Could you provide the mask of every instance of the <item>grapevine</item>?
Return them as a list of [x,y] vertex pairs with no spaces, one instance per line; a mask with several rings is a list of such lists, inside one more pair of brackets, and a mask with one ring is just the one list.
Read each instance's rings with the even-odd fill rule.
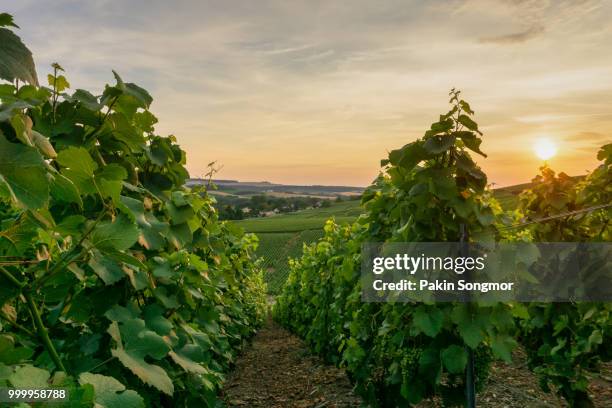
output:
[[[469,104],[460,98],[457,90],[450,93],[451,110],[439,118],[422,138],[390,153],[388,159],[383,161],[383,171],[363,196],[364,214],[353,226],[341,227],[330,221],[325,228],[326,235],[317,243],[304,249],[303,257],[293,261],[290,279],[274,310],[278,319],[308,341],[316,352],[320,353],[330,361],[345,365],[359,391],[372,406],[404,406],[438,394],[449,404],[461,404],[465,399],[464,373],[467,363],[466,346],[485,356],[490,354],[508,360],[516,343],[511,334],[515,328],[512,306],[503,304],[485,305],[454,303],[424,304],[370,304],[361,302],[359,276],[362,242],[420,242],[459,241],[460,224],[470,225],[473,239],[479,240],[498,235],[495,223],[502,211],[487,188],[486,176],[473,160],[470,153],[485,155],[480,149],[481,132],[472,118],[474,114]],[[484,359],[477,372],[479,389],[487,377],[488,365]]]
[[68,388],[72,406],[216,406],[221,383],[237,352],[260,324],[265,311],[263,275],[252,259],[258,239],[218,219],[213,199],[205,189],[186,189],[186,155],[173,136],[158,136],[153,128],[157,120],[149,109],[153,99],[146,90],[115,75],[115,85],[106,85],[101,96],[82,89],[72,90],[60,64],[54,64],[47,86],[0,84],[0,319],[0,385],[21,388]]
[[[542,387],[548,391],[552,383],[557,390],[572,406],[581,407],[593,406],[587,391],[589,383],[588,372],[597,372],[602,361],[610,361],[612,354],[607,346],[612,340],[612,305],[608,303],[580,303],[546,304],[533,303],[528,306],[528,318],[521,323],[521,338],[527,352],[530,366],[539,376]],[[525,218],[547,217],[566,212],[610,203],[612,199],[612,173],[609,168],[612,161],[612,144],[601,147],[597,158],[603,162],[583,180],[577,181],[562,173],[557,175],[547,166],[542,167],[541,172],[533,181],[534,187],[521,193],[518,212]],[[612,227],[608,224],[612,210],[608,207],[577,216],[565,217],[539,224],[532,224],[523,231],[537,241],[609,241]]]

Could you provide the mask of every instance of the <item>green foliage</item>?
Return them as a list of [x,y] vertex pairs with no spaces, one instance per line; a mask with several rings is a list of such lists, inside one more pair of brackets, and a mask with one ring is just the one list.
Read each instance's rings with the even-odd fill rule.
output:
[[[533,303],[528,306],[528,318],[521,322],[521,339],[527,352],[530,366],[539,376],[543,389],[550,390],[550,384],[554,384],[559,393],[573,406],[582,407],[592,406],[587,390],[589,382],[587,371],[597,371],[601,361],[609,361],[612,357],[609,346],[612,339],[612,305],[608,303],[581,303],[545,304]],[[602,163],[582,181],[575,180],[562,173],[556,175],[549,167],[543,167],[540,174],[533,180],[534,186],[520,195],[519,215],[532,219],[544,218],[612,203],[612,145],[602,146],[598,156]],[[521,233],[541,242],[568,241],[610,241],[612,229],[609,223],[612,213],[611,207],[570,216],[565,216],[529,226]]]
[[34,85],[38,85],[38,81],[35,67],[32,55],[29,49],[23,43],[19,37],[10,29],[5,27],[19,28],[13,21],[13,17],[6,13],[0,13],[0,56],[3,56],[0,60],[0,78],[11,82],[15,80],[21,80]]
[[473,240],[497,235],[494,223],[502,211],[486,187],[486,176],[471,158],[470,151],[480,154],[480,134],[469,106],[454,89],[451,93],[451,110],[434,123],[422,138],[390,153],[382,163],[385,169],[372,186],[366,190],[361,200],[366,212],[352,225],[341,227],[331,221],[326,224],[324,237],[316,243],[305,248],[302,257],[291,262],[291,272],[286,286],[275,307],[276,318],[307,341],[315,351],[331,362],[344,365],[356,384],[356,388],[369,404],[384,407],[407,406],[434,395],[440,395],[448,406],[464,403],[464,372],[467,362],[466,347],[471,347],[482,357],[477,372],[477,387],[481,387],[486,378],[491,354],[506,359],[515,343],[510,335],[514,329],[510,305],[486,305],[449,303],[427,304],[381,304],[361,302],[360,272],[361,244],[365,242],[459,241],[461,223],[468,225]]
[[100,97],[83,90],[67,93],[69,84],[56,63],[49,81],[52,89],[5,84],[0,87],[0,386],[69,388],[73,406],[128,407],[157,406],[215,406],[220,385],[237,352],[260,324],[265,311],[265,289],[262,272],[252,259],[258,240],[235,226],[219,221],[212,198],[202,189],[189,190],[183,187],[186,178],[185,155],[173,138],[154,134],[155,117],[147,110],[152,100],[148,92],[134,84],[124,83],[115,72],[116,85],[107,85]]
[[612,335],[611,307],[609,303],[519,304],[362,304],[360,281],[361,244],[365,242],[459,241],[460,224],[469,226],[471,240],[523,240],[541,242],[568,241],[610,241],[612,208],[603,206],[612,203],[612,145],[603,146],[597,157],[603,163],[584,179],[570,177],[562,173],[557,175],[547,166],[517,198],[516,187],[500,195],[511,208],[517,200],[520,207],[514,211],[515,222],[537,221],[519,229],[507,229],[509,217],[501,217],[500,207],[486,187],[486,177],[470,157],[469,151],[482,155],[480,134],[470,106],[451,92],[452,109],[430,128],[422,138],[390,153],[388,159],[382,161],[385,170],[364,193],[362,202],[366,212],[353,225],[341,227],[331,221],[326,224],[324,238],[305,248],[301,258],[293,261],[287,284],[275,307],[275,318],[307,340],[314,350],[332,362],[344,365],[366,401],[374,406],[391,407],[414,404],[429,396],[440,395],[447,405],[464,404],[462,381],[467,361],[466,345],[476,353],[477,388],[482,388],[492,356],[510,361],[518,339],[527,350],[529,366],[538,374],[543,388],[549,392],[551,384],[574,407],[592,406],[587,393],[588,371],[596,371],[600,362],[611,359],[609,347]]

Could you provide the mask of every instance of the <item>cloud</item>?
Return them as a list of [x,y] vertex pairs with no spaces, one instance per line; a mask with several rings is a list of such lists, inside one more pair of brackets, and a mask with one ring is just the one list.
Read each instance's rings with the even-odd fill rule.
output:
[[588,146],[594,145],[599,146],[606,142],[612,142],[612,134],[608,133],[597,132],[591,131],[581,131],[564,137],[564,140],[570,142],[582,142],[588,144]]
[[479,42],[483,43],[504,44],[514,44],[523,43],[535,38],[539,36],[545,32],[544,26],[538,25],[525,30],[520,32],[489,37],[484,37],[479,39]]
[[[124,79],[149,89],[155,99],[152,110],[159,118],[159,134],[174,133],[188,152],[188,170],[200,175],[210,161],[217,159],[225,166],[220,177],[305,183],[365,185],[375,176],[387,151],[420,137],[439,114],[446,112],[447,90],[458,86],[477,112],[476,119],[486,132],[483,145],[491,157],[481,163],[497,182],[528,181],[536,167],[528,147],[529,138],[545,133],[559,138],[587,131],[605,135],[612,126],[612,117],[606,114],[612,104],[612,53],[606,52],[612,42],[612,2],[580,1],[503,1],[479,0],[440,2],[395,0],[336,2],[317,0],[265,0],[259,1],[149,0],[82,2],[74,0],[37,1],[24,0],[6,5],[22,29],[18,32],[32,49],[42,78],[54,60],[65,66],[71,85],[100,91],[104,83],[112,79],[111,69],[116,69]],[[518,171],[496,159],[506,158],[513,144],[520,147],[515,153],[525,165]],[[597,139],[596,134],[583,134],[585,140]],[[570,151],[563,166],[572,166]],[[589,166],[581,161],[580,170]]]

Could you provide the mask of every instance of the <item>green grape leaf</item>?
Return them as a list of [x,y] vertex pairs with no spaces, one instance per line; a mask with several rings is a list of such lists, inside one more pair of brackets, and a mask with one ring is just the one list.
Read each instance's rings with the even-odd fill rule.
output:
[[139,233],[137,226],[128,219],[126,215],[120,214],[115,220],[114,222],[103,222],[96,226],[93,231],[90,238],[91,244],[98,249],[103,250],[116,250],[121,251],[129,249],[138,239]]
[[512,358],[512,350],[516,347],[517,343],[513,338],[508,335],[502,334],[498,334],[492,338],[491,344],[491,348],[495,356],[500,358],[507,362],[511,362]]
[[156,365],[147,363],[144,359],[135,357],[130,353],[123,349],[112,349],[111,354],[115,357],[127,368],[145,383],[172,397],[174,390],[174,386],[166,371],[162,368]]
[[463,100],[461,100],[460,99],[459,104],[463,110],[464,111],[470,115],[473,115],[474,113],[473,109],[472,111],[470,104]]
[[425,349],[421,354],[419,358],[419,363],[418,370],[419,374],[423,375],[429,382],[438,383],[441,375],[441,363],[440,354],[438,350],[434,349]]
[[173,324],[167,319],[163,315],[165,309],[158,304],[153,304],[146,307],[144,311],[144,317],[146,324],[146,326],[156,332],[159,336],[164,336],[169,334],[173,328]]
[[153,101],[153,99],[149,93],[144,89],[133,83],[125,83],[125,94],[129,95],[135,99],[139,102],[141,108],[148,109]]
[[435,337],[439,333],[442,328],[444,320],[444,313],[439,309],[431,308],[427,308],[423,306],[419,306],[416,310],[413,316],[414,322],[414,327],[420,331],[431,337]]
[[134,308],[129,308],[118,305],[115,305],[108,310],[107,310],[104,316],[108,318],[109,320],[124,323],[128,321],[133,319],[137,319],[139,314],[138,310],[134,310]]
[[469,116],[463,114],[461,115],[460,115],[458,119],[459,123],[460,123],[470,130],[478,132],[479,134],[483,134],[478,130],[478,126],[477,123],[472,120]]
[[38,151],[34,148],[20,144],[8,142],[0,131],[0,181],[4,181],[9,189],[12,198],[19,206],[29,209],[36,209],[44,207],[47,203],[49,199],[49,184],[43,158]]
[[92,194],[96,192],[94,177],[94,172],[98,167],[91,157],[88,151],[81,147],[70,147],[59,152],[56,161],[64,168],[60,171],[75,184],[79,191],[85,194]]
[[70,88],[70,85],[66,78],[62,75],[57,75],[59,76],[55,77],[51,74],[48,74],[47,77],[48,83],[50,87],[54,88],[57,93],[61,93],[62,92],[68,88]]
[[29,365],[25,365],[15,369],[15,371],[8,379],[11,384],[14,388],[47,388],[49,384],[50,373],[46,370]]
[[[23,43],[19,37],[9,29],[5,28],[0,28],[0,78],[12,82],[17,79],[27,82],[38,87],[38,80],[35,66],[32,54],[28,48]],[[15,26],[12,22],[12,16],[9,20],[3,12],[2,17],[5,26]]]
[[467,364],[467,360],[468,356],[465,348],[461,347],[457,345],[452,345],[445,349],[441,351],[441,358],[444,365],[450,373],[457,374],[461,373],[464,371]]
[[135,290],[140,291],[148,287],[149,287],[148,277],[146,273],[138,268],[134,269],[129,267],[124,268],[125,273],[129,276],[130,282]]
[[144,408],[145,404],[143,398],[135,391],[126,389],[126,387],[117,380],[112,377],[86,372],[79,375],[79,381],[80,385],[89,384],[93,386],[95,395],[94,400],[97,407],[106,408]]
[[428,153],[436,155],[445,152],[452,146],[454,146],[455,140],[455,136],[444,135],[439,136],[433,136],[427,139],[424,144],[423,147]]
[[95,250],[95,254],[88,262],[89,267],[101,278],[105,285],[111,285],[123,279],[126,275],[119,264],[103,255],[99,252]]
[[406,169],[411,169],[422,161],[428,159],[430,156],[423,146],[423,142],[417,141],[412,143],[408,144],[397,150],[394,150],[389,153],[389,160],[391,164],[399,166]]
[[138,241],[144,248],[151,250],[159,250],[165,245],[165,239],[163,235],[168,231],[168,224],[160,221],[150,212],[145,211],[143,202],[130,197],[121,196],[119,207],[122,211],[135,220],[140,228],[140,235]]
[[113,130],[113,136],[118,140],[124,143],[132,151],[141,151],[145,146],[145,139],[141,131],[132,125],[132,124],[124,114],[120,113],[114,113],[109,117]]
[[7,13],[0,13],[0,27],[4,27],[9,26],[17,28],[20,28],[14,23],[13,19],[13,16]]
[[78,190],[74,183],[70,179],[59,173],[57,173],[52,175],[51,187],[50,191],[53,198],[58,201],[70,203],[77,203],[82,209],[83,205],[83,202]]
[[[9,364],[9,365],[21,363],[24,360],[29,359],[33,354],[35,351],[27,347],[15,347],[14,343],[14,339],[10,335],[2,334],[0,337],[0,363]],[[2,303],[0,299],[0,304]]]
[[184,247],[192,241],[192,233],[187,223],[183,223],[178,225],[173,225],[168,232],[167,237],[168,241],[177,249],[180,249]]
[[188,372],[199,374],[208,374],[209,372],[204,366],[196,362],[191,360],[187,357],[177,353],[172,350],[169,354],[173,361],[183,369]]
[[435,123],[431,124],[430,129],[425,133],[425,137],[433,136],[440,133],[444,133],[449,131],[453,128],[454,124],[453,120],[450,118],[445,118],[441,116],[440,121]]
[[452,133],[461,139],[466,147],[471,150],[483,156],[484,157],[488,157],[485,153],[480,150],[480,146],[483,141],[477,135],[472,132],[466,131],[460,131]]
[[477,347],[484,338],[485,334],[481,319],[476,315],[470,312],[469,308],[464,304],[456,305],[451,314],[451,319],[457,326],[458,331],[465,343],[473,349]]
[[120,360],[122,364],[136,375],[144,382],[169,395],[173,394],[174,389],[172,381],[164,369],[158,366],[146,362],[144,357],[148,356],[158,360],[168,355],[170,348],[164,339],[156,333],[147,328],[144,320],[138,319],[129,319],[120,324],[113,322],[109,328],[109,332],[117,344],[117,349],[112,349],[112,354]]
[[78,101],[83,106],[88,109],[95,112],[100,110],[102,107],[97,98],[89,92],[85,90],[81,89],[77,89],[71,97],[71,100]]
[[9,120],[17,113],[22,109],[32,108],[31,104],[21,100],[17,100],[9,103],[4,102],[3,104],[0,104],[0,122],[7,121]]

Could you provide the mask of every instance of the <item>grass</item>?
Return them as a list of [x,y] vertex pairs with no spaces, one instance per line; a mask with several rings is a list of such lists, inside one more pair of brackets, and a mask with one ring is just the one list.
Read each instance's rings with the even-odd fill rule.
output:
[[331,207],[309,209],[287,214],[273,216],[271,217],[257,218],[235,221],[235,224],[245,229],[245,231],[256,233],[269,233],[298,232],[308,230],[322,229],[326,220],[333,216],[338,223],[349,223],[353,221],[360,215],[362,211],[358,200],[351,200],[337,203],[332,203]]

